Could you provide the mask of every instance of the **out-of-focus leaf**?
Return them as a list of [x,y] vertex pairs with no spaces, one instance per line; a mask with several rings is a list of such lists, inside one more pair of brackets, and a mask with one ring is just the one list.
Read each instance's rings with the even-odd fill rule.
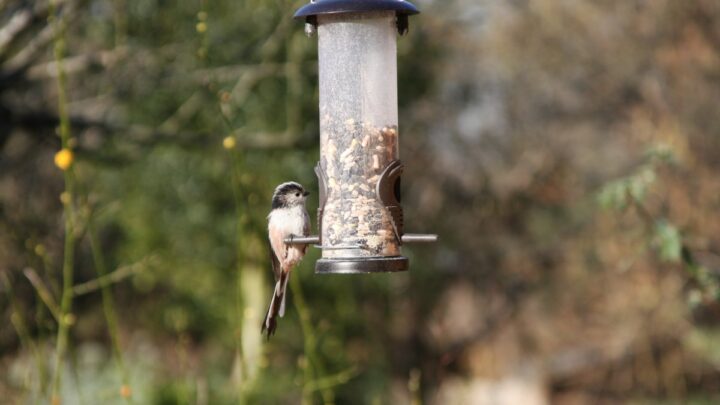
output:
[[650,161],[654,161],[673,164],[677,162],[677,158],[675,153],[671,146],[665,143],[656,143],[648,148],[645,153],[646,158]]
[[628,183],[626,179],[621,179],[609,183],[604,186],[597,195],[597,199],[600,206],[606,209],[612,209],[619,210],[624,209],[627,205]]
[[652,167],[646,166],[628,179],[628,190],[630,195],[635,201],[640,203],[644,200],[649,188],[654,182],[656,178],[655,172]]
[[646,165],[629,176],[611,182],[605,185],[598,194],[598,202],[603,208],[610,209],[622,210],[629,204],[630,200],[640,203],[644,201],[646,195],[650,187],[656,181],[656,174],[652,165]]
[[659,251],[660,258],[665,261],[674,262],[679,262],[681,255],[682,239],[680,233],[674,225],[664,220],[661,220],[656,223],[655,230],[655,235],[656,241]]

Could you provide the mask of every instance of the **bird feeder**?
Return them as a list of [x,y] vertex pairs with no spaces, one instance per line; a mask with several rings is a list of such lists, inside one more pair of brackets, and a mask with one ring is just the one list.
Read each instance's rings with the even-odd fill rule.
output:
[[302,7],[295,14],[295,18],[305,19],[308,35],[317,32],[319,69],[320,160],[315,169],[319,180],[318,237],[295,239],[294,243],[319,243],[323,256],[316,264],[316,273],[361,273],[402,271],[408,269],[408,259],[401,254],[402,242],[435,241],[436,235],[409,235],[404,233],[402,208],[400,204],[400,179],[403,169],[399,154],[396,36],[408,30],[407,16],[419,12],[415,6],[404,0],[316,0]]

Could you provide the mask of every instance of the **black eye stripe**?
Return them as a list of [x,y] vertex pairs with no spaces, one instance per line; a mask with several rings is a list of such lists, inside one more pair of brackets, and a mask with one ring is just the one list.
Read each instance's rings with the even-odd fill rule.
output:
[[293,182],[287,182],[276,187],[272,200],[272,207],[273,209],[291,205],[299,201],[301,196],[306,195],[303,187],[299,183]]

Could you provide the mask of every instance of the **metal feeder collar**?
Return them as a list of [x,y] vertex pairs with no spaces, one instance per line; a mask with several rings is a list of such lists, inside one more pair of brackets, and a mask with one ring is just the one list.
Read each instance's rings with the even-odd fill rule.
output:
[[352,13],[358,13],[376,11],[396,11],[397,19],[398,32],[402,35],[406,33],[408,29],[408,16],[416,14],[420,12],[416,6],[409,2],[404,0],[311,0],[311,2],[298,9],[294,15],[295,19],[305,19],[306,23],[317,26],[317,15],[329,14]]

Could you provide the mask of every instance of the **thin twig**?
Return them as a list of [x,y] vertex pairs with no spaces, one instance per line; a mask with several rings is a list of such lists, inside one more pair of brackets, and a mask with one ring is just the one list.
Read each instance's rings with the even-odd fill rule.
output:
[[26,268],[23,272],[26,277],[34,288],[43,302],[51,312],[56,321],[60,321],[60,308],[50,291],[36,272],[31,268]]
[[305,301],[300,281],[298,276],[290,278],[291,287],[293,292],[294,303],[298,311],[303,335],[306,363],[304,369],[303,402],[305,404],[313,403],[312,394],[314,391],[319,390],[325,404],[332,404],[334,401],[334,393],[330,387],[320,386],[313,386],[313,381],[319,381],[324,379],[322,375],[324,371],[317,355],[317,339],[314,328],[313,329],[309,311]]
[[22,9],[17,12],[6,22],[4,26],[0,27],[0,56],[4,54],[7,47],[30,23],[32,20],[33,14],[31,10],[27,9]]
[[79,296],[93,292],[115,283],[119,282],[139,272],[144,269],[148,261],[154,259],[154,257],[149,257],[132,264],[120,267],[110,273],[104,274],[95,279],[73,286],[73,292],[75,296]]
[[244,72],[237,81],[231,92],[231,98],[236,105],[242,106],[245,102],[250,94],[254,86],[263,79],[284,72],[280,67],[285,65],[271,64],[261,64],[255,69]]
[[[115,65],[118,61],[123,59],[128,53],[127,47],[118,47],[118,48],[64,58],[61,62],[64,66],[64,74],[69,75],[84,72],[92,67],[99,66],[106,69]],[[28,68],[27,78],[31,80],[50,79],[55,79],[57,76],[57,61],[50,61],[34,65]]]
[[312,391],[323,390],[347,383],[350,379],[354,377],[359,373],[356,367],[352,367],[336,374],[317,379],[306,384],[306,390]]
[[[120,371],[122,387],[128,387],[129,394],[129,375],[123,361],[122,351],[120,345],[117,318],[112,295],[109,285],[111,281],[106,282],[102,281],[104,277],[113,275],[118,273],[117,271],[111,274],[106,274],[105,260],[97,238],[92,218],[88,220],[88,235],[90,242],[93,260],[98,277],[95,281],[101,286],[103,307],[108,329],[112,344],[114,357]],[[124,395],[121,390],[121,394],[127,403],[132,403],[130,394]]]
[[[14,48],[13,42],[24,37],[36,22],[41,22],[47,18],[51,6],[45,2],[38,2],[33,6],[31,4],[24,8],[17,11],[0,29],[0,59],[6,59],[6,52]],[[0,10],[6,10],[6,4],[3,0],[0,4]],[[65,0],[57,2],[58,6],[67,0]]]
[[199,82],[205,82],[210,78],[217,82],[223,82],[237,80],[247,74],[263,76],[274,72],[281,73],[285,70],[286,63],[278,63],[266,62],[257,64],[242,64],[219,66],[194,70],[190,74],[189,79]]
[[[49,24],[38,33],[35,34],[29,42],[23,46],[19,52],[8,59],[4,65],[7,71],[15,71],[22,70],[30,66],[33,61],[45,47],[48,43],[53,42],[57,36],[54,24]],[[77,17],[76,11],[78,10],[78,6],[77,1],[65,1],[57,0],[51,2],[49,15],[49,19],[55,18],[58,7],[64,3],[70,3],[65,6],[63,13],[68,20]]]
[[[64,357],[68,343],[69,329],[73,322],[73,317],[69,315],[72,309],[73,293],[72,287],[74,272],[75,235],[74,228],[75,213],[73,204],[74,192],[74,172],[72,166],[63,171],[66,197],[63,201],[65,224],[64,246],[62,274],[63,284],[58,323],[58,329],[56,343],[56,354],[50,402],[55,403],[61,401],[59,396]],[[71,135],[66,88],[66,77],[64,73],[62,61],[65,53],[65,23],[58,11],[59,0],[51,0],[50,5],[49,27],[52,27],[53,49],[53,56],[56,61],[58,101],[59,131],[63,148],[68,148]]]
[[46,388],[46,379],[47,379],[45,362],[37,343],[33,340],[30,334],[25,321],[17,305],[15,298],[14,291],[9,279],[6,274],[0,271],[3,280],[6,287],[7,293],[10,303],[11,316],[10,320],[20,340],[21,345],[28,348],[35,362],[37,372],[39,392],[42,396]]
[[172,133],[176,132],[182,128],[187,120],[189,119],[201,109],[205,106],[205,101],[202,92],[196,91],[181,104],[174,113],[163,122],[157,129],[164,132]]
[[115,37],[115,48],[121,47],[126,43],[127,35],[127,27],[128,23],[127,10],[127,5],[126,0],[113,0],[113,14]]

